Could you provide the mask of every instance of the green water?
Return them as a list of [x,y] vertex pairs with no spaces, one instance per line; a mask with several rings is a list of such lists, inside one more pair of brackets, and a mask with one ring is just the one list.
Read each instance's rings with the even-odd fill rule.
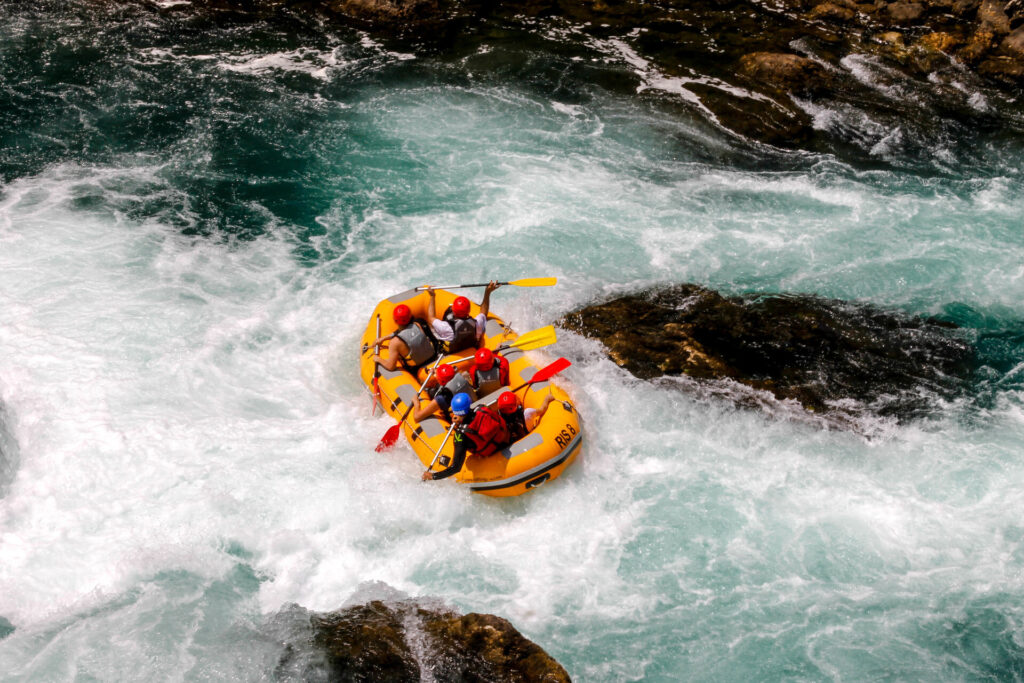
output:
[[[990,103],[974,116],[946,117],[921,84],[905,83],[904,114],[848,106],[815,110],[821,150],[788,153],[729,135],[665,90],[636,93],[635,65],[611,44],[486,24],[445,48],[381,43],[360,33],[293,18],[203,17],[178,9],[84,3],[0,6],[0,673],[4,680],[259,680],[273,677],[289,626],[279,616],[289,603],[324,611],[390,590],[506,617],[581,680],[1017,680],[1022,674],[1024,364],[1020,115],[984,89],[963,96]],[[795,292],[856,301],[957,322],[979,350],[980,368],[971,394],[907,425],[867,416],[857,430],[837,430],[785,403],[742,410],[720,392],[639,382],[612,364],[595,343],[564,332],[550,354],[574,361],[564,378],[584,417],[587,449],[563,478],[519,500],[473,497],[453,485],[421,485],[411,452],[371,453],[387,422],[370,418],[353,356],[367,316],[379,299],[411,285],[557,275],[556,289],[499,289],[492,307],[521,330],[533,329],[595,299],[662,283],[695,282],[727,293]]]

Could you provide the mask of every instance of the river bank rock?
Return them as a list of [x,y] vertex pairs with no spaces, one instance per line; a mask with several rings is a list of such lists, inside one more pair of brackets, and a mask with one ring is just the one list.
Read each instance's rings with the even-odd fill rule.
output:
[[[778,0],[770,4],[748,0],[702,0],[653,3],[642,0],[539,0],[290,0],[193,0],[189,7],[230,6],[264,15],[281,11],[321,17],[442,51],[459,36],[550,29],[565,41],[574,41],[599,54],[622,49],[621,60],[636,76],[632,91],[646,93],[663,88],[685,106],[694,106],[717,125],[743,137],[785,148],[814,148],[819,133],[803,99],[823,99],[841,109],[846,104],[862,107],[877,101],[879,120],[897,128],[906,120],[890,119],[891,103],[863,79],[863,73],[845,60],[866,56],[925,85],[937,82],[939,106],[965,118],[976,114],[968,93],[941,85],[946,79],[959,79],[964,68],[1013,100],[1024,86],[1024,56],[1016,29],[1024,23],[1023,0]],[[932,115],[912,114],[916,122],[926,121]],[[166,11],[179,11],[177,2]]]
[[558,322],[562,327],[602,341],[614,362],[642,379],[683,374],[699,381],[730,380],[771,394],[779,400],[793,399],[812,412],[870,412],[903,420],[926,415],[936,402],[953,399],[967,390],[975,351],[950,324],[861,305],[807,296],[761,294],[729,297],[697,285],[685,284],[665,289],[624,296],[569,313]]
[[506,620],[494,615],[473,613],[462,615],[443,607],[408,599],[374,600],[328,613],[310,612],[296,605],[288,607],[279,618],[300,626],[291,630],[292,636],[276,672],[279,677],[334,681],[418,681],[427,678],[434,681],[527,682],[563,683],[570,680],[566,671],[539,646],[527,639]]
[[327,0],[326,9],[332,13],[351,17],[358,20],[370,22],[382,22],[390,24],[402,23],[413,23],[421,21],[435,21],[440,17],[441,11],[438,0]]

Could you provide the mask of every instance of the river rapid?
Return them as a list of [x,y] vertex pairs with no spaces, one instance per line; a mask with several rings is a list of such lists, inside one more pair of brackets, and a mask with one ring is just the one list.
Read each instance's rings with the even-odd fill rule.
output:
[[[691,103],[684,83],[654,74],[627,45],[574,38],[571,27],[478,31],[443,50],[399,46],[311,20],[194,15],[173,4],[0,4],[0,680],[272,680],[283,648],[275,616],[291,602],[320,611],[394,592],[506,617],[582,681],[1017,680],[1024,678],[1024,205],[1022,117],[983,89],[964,91],[978,118],[937,118],[923,87],[880,72],[868,58],[847,63],[886,100],[913,112],[897,125],[866,107],[807,105],[830,150],[782,151],[736,137]],[[664,283],[693,282],[727,293],[795,292],[855,301],[956,322],[978,344],[981,360],[975,394],[906,425],[867,416],[857,430],[835,429],[785,402],[754,410],[685,386],[637,381],[609,360],[597,343],[566,332],[536,358],[573,360],[562,378],[584,417],[585,451],[560,479],[516,500],[475,497],[452,482],[421,483],[419,462],[404,444],[383,455],[372,449],[391,423],[374,416],[357,372],[358,339],[377,300],[411,285],[558,276],[557,288],[499,288],[491,308],[522,332],[595,300]]]

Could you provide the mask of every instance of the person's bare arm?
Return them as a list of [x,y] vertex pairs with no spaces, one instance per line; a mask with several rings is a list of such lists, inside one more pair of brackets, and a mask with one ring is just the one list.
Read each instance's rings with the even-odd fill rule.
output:
[[436,313],[436,295],[434,289],[428,289],[429,301],[427,311],[427,320],[431,327],[437,318]]
[[418,395],[415,399],[415,407],[412,414],[413,420],[417,422],[435,413],[439,408],[437,404],[433,399],[426,403],[421,405]]
[[388,371],[393,371],[399,366],[402,357],[408,353],[408,346],[398,337],[392,339],[389,345],[389,350],[387,358],[383,358],[375,354],[373,358],[374,362],[379,363],[382,368]]
[[489,301],[491,292],[501,286],[494,280],[490,281],[485,289],[483,299],[480,308],[481,314],[486,318],[489,312]]

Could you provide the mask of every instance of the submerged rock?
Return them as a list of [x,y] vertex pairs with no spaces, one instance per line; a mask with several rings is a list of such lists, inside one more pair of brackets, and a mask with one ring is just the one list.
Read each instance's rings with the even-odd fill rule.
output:
[[909,316],[864,305],[807,296],[761,294],[729,297],[697,285],[685,284],[666,289],[626,296],[568,313],[560,322],[563,327],[602,341],[615,362],[642,379],[683,374],[700,381],[728,379],[770,393],[780,400],[793,399],[814,412],[867,410],[880,415],[905,419],[924,415],[940,401],[954,398],[966,390],[973,367],[974,347],[955,333],[955,326],[932,319]]
[[520,634],[508,621],[494,615],[473,613],[460,615],[444,607],[427,605],[413,600],[375,600],[328,613],[311,613],[296,605],[286,609],[284,618],[303,627],[295,631],[276,673],[278,678],[299,678],[303,680],[348,681],[420,681],[426,673],[428,680],[443,681],[547,682],[556,683],[571,680],[565,670],[540,647]]

